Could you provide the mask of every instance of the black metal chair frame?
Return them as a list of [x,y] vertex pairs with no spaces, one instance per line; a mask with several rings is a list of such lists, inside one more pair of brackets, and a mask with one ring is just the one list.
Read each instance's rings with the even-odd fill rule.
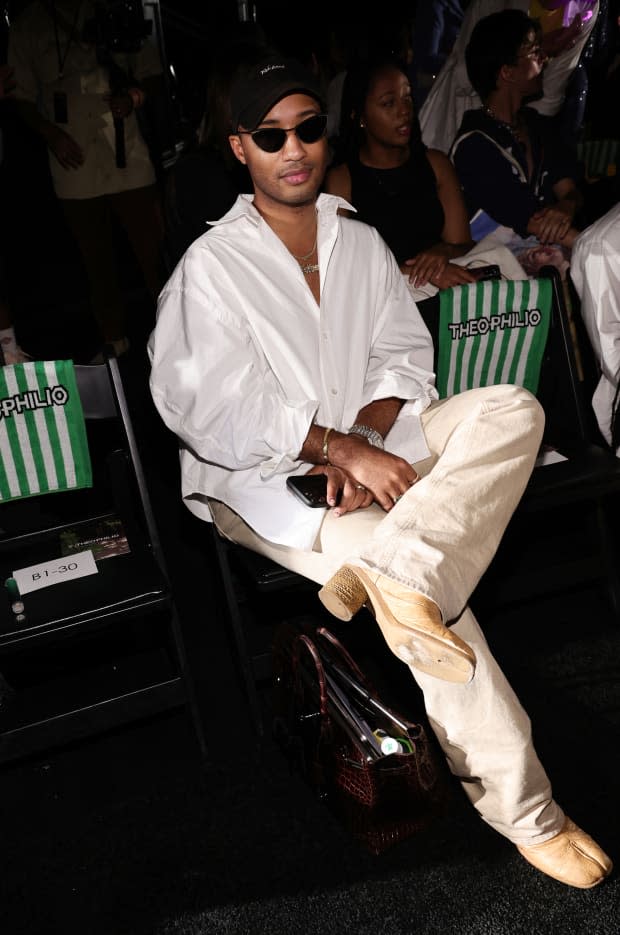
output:
[[[74,367],[87,428],[93,472],[93,487],[9,501],[0,505],[0,566],[4,579],[18,569],[61,557],[60,538],[62,531],[92,528],[93,522],[108,517],[119,518],[131,551],[97,560],[97,574],[64,582],[24,595],[25,621],[17,621],[7,598],[0,611],[0,670],[13,690],[0,707],[0,763],[14,760],[180,706],[188,706],[201,756],[206,757],[204,730],[195,695],[181,628],[117,359],[109,356],[104,365]],[[13,686],[10,671],[33,671],[38,677]],[[75,671],[63,668],[63,660],[77,658]],[[110,652],[98,667],[100,651]],[[82,652],[84,670],[79,669]]]

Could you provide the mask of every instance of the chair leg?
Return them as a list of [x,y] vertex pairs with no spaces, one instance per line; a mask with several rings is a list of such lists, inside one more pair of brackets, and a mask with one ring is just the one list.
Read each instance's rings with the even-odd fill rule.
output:
[[256,687],[256,682],[251,662],[249,650],[244,631],[243,619],[239,608],[238,597],[235,592],[232,580],[232,572],[228,558],[227,546],[216,533],[216,551],[226,599],[227,608],[232,628],[237,658],[240,667],[246,694],[255,728],[259,736],[263,735],[264,727],[260,704]]
[[193,677],[190,670],[179,618],[176,607],[173,607],[171,627],[175,650],[179,667],[184,683],[186,698],[186,703],[190,713],[202,761],[206,763],[209,757],[204,728],[197,699]]
[[595,509],[595,517],[598,535],[601,546],[601,550],[610,601],[615,618],[620,620],[620,580],[617,570],[618,559],[617,552],[603,505],[599,500]]
[[569,325],[570,335],[572,340],[576,366],[578,379],[582,382],[584,381],[584,370],[579,337],[575,320],[575,313],[568,282],[564,277],[562,280],[562,288]]

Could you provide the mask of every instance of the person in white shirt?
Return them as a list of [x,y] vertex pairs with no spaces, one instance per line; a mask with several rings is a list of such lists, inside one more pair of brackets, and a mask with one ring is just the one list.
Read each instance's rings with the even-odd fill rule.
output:
[[607,213],[581,232],[574,244],[571,256],[570,275],[580,300],[580,310],[600,372],[600,377],[592,398],[592,405],[601,433],[607,442],[616,449],[616,454],[620,455],[620,440],[613,431],[613,417],[618,408],[617,398],[620,375],[620,202],[611,208]]
[[[493,555],[532,470],[542,433],[543,411],[533,396],[517,386],[494,386],[438,401],[434,383],[431,340],[393,256],[374,228],[338,214],[344,199],[319,193],[328,159],[322,98],[314,79],[300,65],[274,56],[239,74],[231,95],[233,153],[250,170],[255,195],[239,197],[232,209],[185,253],[160,295],[157,322],[149,341],[152,398],[164,422],[181,440],[182,495],[191,511],[218,526],[223,534],[324,585],[319,594],[325,605],[344,620],[368,602],[390,649],[406,663],[423,692],[427,713],[452,770],[483,819],[514,843],[531,864],[572,886],[593,887],[611,871],[611,862],[595,842],[562,813],[532,744],[530,722],[493,657],[466,601]],[[327,475],[327,510],[307,509],[286,490],[287,476],[308,473]]]

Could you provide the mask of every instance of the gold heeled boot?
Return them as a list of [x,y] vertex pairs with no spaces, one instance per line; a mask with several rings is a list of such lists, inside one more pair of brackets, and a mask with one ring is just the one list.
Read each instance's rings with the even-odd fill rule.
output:
[[372,611],[389,647],[396,656],[410,666],[443,680],[458,683],[468,683],[474,675],[476,661],[474,652],[460,637],[443,624],[438,606],[430,599],[382,575],[351,565],[344,565],[320,590],[319,597],[326,609],[341,620],[349,620],[366,603]]

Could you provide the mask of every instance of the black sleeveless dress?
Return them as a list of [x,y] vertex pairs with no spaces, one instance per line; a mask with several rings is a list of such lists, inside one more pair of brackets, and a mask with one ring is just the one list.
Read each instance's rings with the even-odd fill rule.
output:
[[435,175],[425,152],[416,149],[404,165],[391,169],[378,169],[365,166],[355,157],[347,162],[351,178],[351,203],[357,210],[356,218],[376,228],[394,254],[399,265],[423,250],[441,241],[445,221],[443,209],[438,195]]

